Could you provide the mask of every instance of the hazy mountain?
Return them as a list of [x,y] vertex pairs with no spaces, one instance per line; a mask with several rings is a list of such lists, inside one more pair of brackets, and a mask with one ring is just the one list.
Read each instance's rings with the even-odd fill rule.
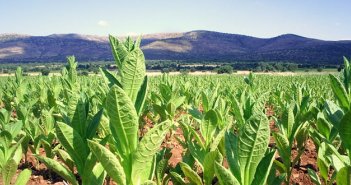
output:
[[[154,60],[210,60],[245,61],[289,61],[303,63],[331,63],[329,64],[341,63],[343,56],[351,56],[351,41],[327,41],[303,37],[298,35],[288,34],[270,38],[259,38],[241,35],[206,31],[194,31],[182,33],[164,33],[143,35],[142,48],[147,59]],[[78,61],[112,60],[112,56],[110,50],[107,37],[89,35],[69,34],[57,34],[46,36],[35,36],[12,34],[0,34],[0,62],[32,62],[37,61],[41,62],[60,61],[65,61],[66,55],[75,55]]]

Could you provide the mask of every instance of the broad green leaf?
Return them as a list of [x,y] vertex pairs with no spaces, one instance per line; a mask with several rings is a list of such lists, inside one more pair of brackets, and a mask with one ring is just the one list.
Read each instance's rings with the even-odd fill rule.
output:
[[[89,184],[93,185],[97,184],[95,185],[102,185],[104,182],[106,176],[106,172],[105,172],[104,168],[101,163],[97,163],[94,167],[91,173],[91,174],[93,174],[88,177],[89,179]],[[82,184],[84,184],[83,182]]]
[[124,44],[124,45],[127,50],[128,51],[132,51],[134,48],[134,43],[131,37],[129,36],[128,36],[123,44]]
[[233,97],[231,102],[232,104],[232,110],[234,114],[235,120],[241,125],[245,124],[244,123],[244,115],[243,110],[238,101],[235,97]]
[[166,109],[167,114],[171,116],[171,117],[175,117],[174,116],[176,110],[176,107],[174,103],[172,102],[171,102],[167,104]]
[[65,149],[75,163],[77,167],[78,172],[80,172],[80,173],[84,171],[84,165],[87,155],[87,148],[86,144],[81,137],[78,132],[73,129],[73,128],[66,124],[59,121],[56,125],[56,131],[57,137],[61,144]]
[[[210,146],[210,151],[215,151],[218,147],[221,142],[222,140],[223,142],[223,138],[227,130],[228,129],[221,129],[217,135],[216,134],[215,138],[212,139]],[[232,124],[228,124],[228,127],[225,128],[230,128]]]
[[302,96],[302,88],[300,87],[299,86],[296,90],[296,100],[299,108],[300,105],[301,107],[302,99],[303,99]]
[[162,99],[160,96],[161,100],[160,98],[161,102],[162,100],[166,102],[167,102],[171,99],[172,95],[172,90],[170,86],[165,84],[160,84],[159,86],[159,90],[162,96]]
[[270,173],[273,162],[275,159],[275,151],[268,153],[260,162],[257,168],[254,178],[253,182],[250,184],[261,185],[265,185],[269,174]]
[[51,169],[59,175],[69,182],[74,185],[78,185],[78,183],[73,173],[70,171],[57,161],[56,160],[45,157],[39,156],[40,155],[35,155],[36,158],[42,162],[49,168]]
[[345,88],[338,78],[330,74],[329,73],[329,77],[331,82],[332,89],[339,103],[343,108],[348,110],[350,107],[350,101]]
[[288,168],[281,162],[277,160],[274,160],[275,168],[281,173],[286,173],[288,170]]
[[182,185],[186,185],[185,181],[183,179],[178,173],[171,171],[170,173],[172,180],[173,183]]
[[137,148],[133,154],[132,171],[133,184],[137,184],[148,180],[152,174],[152,164],[154,157],[155,154],[160,150],[160,146],[162,143],[166,134],[169,130],[173,124],[169,121],[165,121],[156,125],[150,130],[146,133],[139,143],[138,147]]
[[241,179],[244,184],[251,184],[255,174],[258,165],[260,161],[263,157],[269,143],[270,132],[269,131],[269,121],[265,115],[259,115],[249,119],[242,129],[243,129],[238,142],[238,158],[241,169],[240,168],[241,174]]
[[[14,153],[14,155],[12,157],[16,163],[17,164],[19,164],[21,159],[22,159],[23,151],[21,150],[23,150],[21,146],[18,146]],[[18,144],[17,142],[16,144]]]
[[342,109],[337,105],[334,102],[327,100],[325,104],[325,112],[327,116],[326,116],[330,121],[333,124],[334,128],[335,126],[338,130],[340,122],[342,117],[343,117],[344,113]]
[[109,35],[109,42],[111,47],[112,53],[114,57],[116,64],[119,70],[120,69],[122,68],[122,64],[124,60],[125,57],[127,56],[128,52],[124,45],[119,42],[117,38],[116,38],[111,35]]
[[350,66],[349,61],[346,57],[343,57],[344,61],[344,68],[343,72],[344,76],[343,82],[345,83],[343,83],[347,92],[350,93],[351,74],[351,70]]
[[133,49],[138,48],[140,47],[141,41],[141,35],[139,35],[135,41],[133,48]]
[[26,185],[28,181],[29,180],[32,173],[31,170],[27,169],[26,169],[22,171],[18,176],[16,180],[15,185]]
[[179,163],[181,168],[183,172],[190,182],[191,182],[197,185],[202,185],[202,182],[200,177],[194,170],[193,171],[189,165],[183,162],[181,162]]
[[167,115],[166,110],[165,108],[160,106],[156,104],[153,104],[153,108],[156,114],[157,113],[160,115],[161,119],[161,120],[165,120],[167,119]]
[[0,123],[4,124],[9,122],[10,116],[11,118],[11,113],[5,109],[0,109]]
[[216,162],[214,167],[216,175],[218,179],[220,185],[240,185],[239,181],[236,179],[230,171],[226,169],[218,163]]
[[320,174],[324,179],[328,179],[329,173],[329,166],[330,164],[327,160],[325,156],[327,156],[326,149],[326,145],[323,141],[323,143],[321,143],[318,150],[317,161],[317,165],[319,169]]
[[[268,92],[262,94],[260,94],[258,98],[254,99],[252,99],[253,103],[252,111],[252,115],[255,115],[262,114],[263,110],[264,112],[265,107],[266,97],[268,94]],[[250,116],[251,118],[251,115]]]
[[14,123],[10,123],[6,125],[5,126],[5,130],[9,132],[9,134],[10,132],[12,137],[16,137],[18,135],[22,128],[24,123],[22,122],[24,121],[19,120],[18,121]]
[[178,108],[185,102],[186,98],[185,96],[180,96],[182,97],[175,97],[170,100],[175,106],[177,108]]
[[100,162],[106,171],[109,176],[120,185],[126,185],[126,175],[122,166],[120,162],[113,153],[103,146],[98,143],[88,140],[88,144],[92,152]]
[[205,161],[205,156],[207,152],[206,150],[196,143],[191,141],[187,141],[187,145],[188,149],[190,152],[190,153],[193,157],[199,164],[203,169],[204,159]]
[[106,101],[106,107],[107,113],[110,118],[110,128],[113,136],[119,143],[118,144],[121,149],[123,153],[120,155],[127,156],[130,154],[136,149],[138,140],[138,117],[133,104],[125,92],[121,88],[117,86],[113,86],[107,96]]
[[290,138],[292,134],[293,127],[295,119],[294,120],[294,116],[293,109],[294,111],[294,107],[293,105],[295,104],[291,104],[287,110],[288,111],[283,114],[283,124],[286,130],[285,129],[288,138]]
[[156,172],[156,177],[158,184],[161,184],[163,179],[166,172],[166,171],[168,164],[168,160],[166,159],[162,159],[157,163]]
[[202,118],[202,114],[197,108],[193,107],[192,108],[188,110],[188,112],[193,118],[199,122],[200,122]]
[[351,183],[351,167],[349,166],[345,166],[347,167],[344,167],[338,172],[336,177],[336,181],[338,185],[350,185]]
[[3,130],[5,131],[1,131],[0,134],[0,142],[2,146],[6,146],[6,147],[11,145],[13,139],[11,133],[9,131]]
[[188,128],[191,134],[197,142],[198,145],[203,149],[205,149],[206,148],[204,144],[202,139],[198,133],[198,132],[195,131],[194,128],[193,128],[190,126],[188,126]]
[[331,150],[334,155],[331,155],[332,160],[330,160],[332,164],[337,171],[339,171],[342,167],[350,165],[350,161],[348,157],[348,156],[341,155],[338,151],[332,144],[326,143],[326,146]]
[[227,132],[225,136],[225,147],[226,155],[229,166],[230,169],[232,173],[240,183],[241,181],[241,176],[240,165],[238,159],[238,137],[231,132]]
[[23,71],[21,67],[17,67],[15,74],[16,82],[18,85],[22,83],[23,79]]
[[291,153],[290,149],[291,150],[288,139],[282,134],[280,133],[273,133],[274,138],[276,143],[279,154],[283,159],[286,159],[283,161],[289,161],[290,164],[290,157]]
[[139,90],[136,101],[135,102],[135,108],[137,112],[137,113],[139,116],[142,112],[146,98],[148,89],[148,79],[146,75],[144,78],[144,80],[140,89]]
[[16,173],[17,168],[17,164],[14,159],[9,159],[3,167],[2,170],[2,178],[5,185],[10,185],[10,183],[12,179],[12,178]]
[[322,135],[328,139],[329,139],[330,134],[331,130],[331,126],[326,119],[325,119],[323,114],[322,113],[318,113],[317,118],[317,120],[316,125],[318,130]]
[[309,138],[307,138],[309,134],[308,135],[309,131],[309,130],[307,126],[306,127],[306,122],[301,124],[300,125],[296,130],[297,131],[293,131],[295,132],[294,137],[296,141],[296,147],[300,149],[304,148],[304,145],[305,141]]
[[219,151],[213,151],[208,153],[207,153],[204,160],[203,168],[203,175],[204,183],[205,185],[209,185],[212,184],[212,180],[214,176],[215,172],[214,168],[215,162],[222,163],[223,159],[223,157],[220,153]]
[[83,96],[82,95],[79,99],[71,122],[71,126],[74,130],[78,132],[81,137],[85,137],[86,135],[86,122],[87,116],[86,103]]
[[348,162],[347,163],[348,157],[349,156],[346,156],[338,154],[339,155],[333,155],[329,156],[328,160],[329,159],[331,163],[331,164],[337,172],[341,170],[343,167],[347,166]]
[[96,134],[97,130],[98,127],[103,114],[103,109],[100,110],[100,111],[95,114],[92,120],[89,124],[87,129],[87,133],[86,135],[88,139],[89,139],[93,138]]
[[108,83],[109,87],[113,87],[111,86],[116,85],[122,88],[122,86],[118,79],[117,79],[115,75],[112,74],[112,73],[105,69],[101,68],[100,69],[101,73],[108,81]]
[[322,185],[322,184],[316,172],[309,168],[307,169],[308,171],[308,173],[312,181],[313,182],[317,185]]
[[[101,163],[98,163],[95,155],[91,152],[90,152],[85,162],[84,170],[83,174],[80,174],[82,180],[82,184],[98,184],[100,183],[96,183],[102,179],[99,179],[106,174],[102,173],[104,172],[103,165],[102,167]],[[94,170],[95,168],[95,172]],[[94,181],[95,183],[93,183]]]
[[74,162],[70,156],[66,151],[62,149],[58,149],[56,152],[56,153],[60,158],[65,165],[70,169],[73,169],[74,167]]
[[67,59],[68,66],[67,64],[66,68],[68,72],[68,76],[71,83],[75,83],[77,80],[77,71],[76,69],[78,64],[77,63],[74,56],[68,56]]
[[144,55],[140,48],[136,48],[128,54],[122,64],[122,68],[120,69],[123,75],[121,82],[124,90],[134,104],[136,101],[137,95],[142,84],[143,83],[146,71],[145,64],[145,60]]
[[200,128],[201,133],[204,139],[205,139],[206,145],[207,147],[210,143],[210,141],[211,141],[216,129],[218,121],[218,117],[216,112],[215,111],[211,109],[205,114],[204,119],[201,123]]
[[202,107],[205,113],[206,112],[209,110],[209,105],[210,107],[209,102],[207,95],[206,96],[205,92],[202,91],[201,96],[202,94]]
[[341,139],[345,147],[350,151],[351,151],[351,111],[348,111],[343,117],[340,123],[339,132]]

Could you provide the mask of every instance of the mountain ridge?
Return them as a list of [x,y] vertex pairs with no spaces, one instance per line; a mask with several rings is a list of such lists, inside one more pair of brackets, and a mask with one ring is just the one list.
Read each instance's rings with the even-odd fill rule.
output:
[[[196,31],[173,33],[164,33],[148,34],[142,35],[142,42],[141,46],[145,54],[146,59],[151,60],[214,60],[237,61],[286,61],[300,63],[319,63],[332,64],[339,63],[343,56],[351,56],[351,40],[329,41],[305,37],[294,34],[285,34],[269,38],[260,38],[251,36],[202,30],[194,30]],[[16,34],[0,34],[0,62],[38,62],[65,61],[66,55],[75,55],[78,60],[82,61],[113,60],[108,41],[108,36],[89,35],[73,34],[53,34],[46,36],[35,36]],[[119,36],[120,40],[126,36]]]

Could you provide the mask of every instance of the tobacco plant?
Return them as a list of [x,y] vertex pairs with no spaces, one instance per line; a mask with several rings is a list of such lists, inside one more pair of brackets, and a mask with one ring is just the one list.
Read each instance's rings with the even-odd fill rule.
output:
[[[314,171],[310,170],[309,173],[316,184],[322,184],[321,182],[332,184],[335,178],[337,184],[351,184],[351,167],[350,163],[351,159],[351,139],[351,127],[350,123],[351,119],[351,113],[350,109],[351,103],[350,99],[351,97],[351,67],[348,59],[344,58],[344,68],[342,72],[343,76],[343,79],[338,78],[333,75],[329,75],[332,89],[338,104],[338,105],[330,101],[326,101],[323,113],[319,115],[319,118],[317,128],[320,133],[314,132],[318,137],[317,142],[319,145],[317,164],[321,171],[321,180]],[[332,166],[334,169],[331,179],[328,178],[328,173]]]
[[[25,138],[25,134],[21,130],[23,126],[23,122],[19,120],[17,121],[11,121],[9,113],[5,109],[1,109],[0,116],[1,129],[0,130],[0,172],[2,176],[2,183],[5,185],[11,185],[12,179],[15,175],[20,161],[22,156],[22,149],[21,144]],[[30,169],[24,169],[18,176],[15,182],[16,185],[22,185],[26,184],[30,177],[31,173]]]
[[229,170],[225,168],[218,162],[215,163],[215,172],[220,184],[222,185],[227,184],[240,184],[244,185],[255,184],[266,184],[269,173],[273,163],[275,152],[273,151],[267,151],[267,145],[268,147],[270,133],[268,120],[266,116],[262,114],[254,115],[246,121],[244,125],[239,132],[240,133],[235,134],[231,131],[227,132],[225,136],[225,141],[226,155],[229,167]]
[[[176,117],[178,112],[177,112],[184,102],[186,97],[182,96],[177,93],[177,88],[176,84],[172,83],[169,79],[168,75],[164,74],[162,78],[162,80],[158,87],[159,90],[159,94],[155,92],[151,92],[151,98],[152,110],[157,114],[158,114],[160,122],[169,119],[167,120],[172,120],[176,121],[177,117]],[[155,117],[151,119],[155,120]]]
[[56,135],[63,149],[59,148],[55,150],[56,154],[63,160],[64,165],[51,158],[38,155],[35,156],[50,168],[60,175],[66,180],[72,184],[79,184],[79,181],[75,178],[74,171],[75,167],[80,176],[82,184],[102,184],[106,175],[100,163],[96,163],[96,158],[92,154],[88,146],[87,139],[91,139],[95,136],[102,114],[102,110],[97,113],[92,117],[89,117],[89,102],[83,94],[78,101],[76,109],[71,120],[64,119],[67,122],[56,122],[55,127]]
[[110,177],[119,184],[151,184],[154,177],[155,165],[156,160],[155,155],[159,150],[161,144],[167,132],[172,125],[172,121],[166,120],[156,125],[151,129],[140,139],[138,135],[139,121],[139,116],[143,109],[143,106],[147,92],[147,78],[145,75],[145,61],[144,56],[140,48],[140,38],[135,42],[129,38],[123,43],[119,42],[116,38],[110,35],[110,42],[115,60],[118,67],[118,77],[105,70],[104,72],[105,77],[109,80],[110,89],[106,97],[105,108],[110,120],[109,125],[113,139],[110,140],[109,145],[110,150],[95,141],[90,140],[88,143],[91,150],[102,165]]

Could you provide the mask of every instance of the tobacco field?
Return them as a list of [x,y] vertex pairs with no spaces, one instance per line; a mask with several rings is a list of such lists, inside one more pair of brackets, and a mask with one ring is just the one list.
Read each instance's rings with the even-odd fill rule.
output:
[[145,59],[140,47],[140,39],[134,41],[129,38],[122,42],[110,35],[110,42],[118,73],[100,68],[100,74],[95,76],[77,76],[77,63],[73,56],[68,57],[66,67],[62,69],[61,76],[48,77],[44,76],[24,76],[19,66],[14,77],[0,77],[0,184],[51,184],[94,185],[107,184],[130,185],[147,185],[186,184],[203,185],[217,184],[221,185],[306,184],[351,184],[351,67],[347,58],[344,58],[344,68],[338,75],[303,75],[285,76],[263,75],[221,75],[195,76],[187,75],[147,77],[145,69]]

